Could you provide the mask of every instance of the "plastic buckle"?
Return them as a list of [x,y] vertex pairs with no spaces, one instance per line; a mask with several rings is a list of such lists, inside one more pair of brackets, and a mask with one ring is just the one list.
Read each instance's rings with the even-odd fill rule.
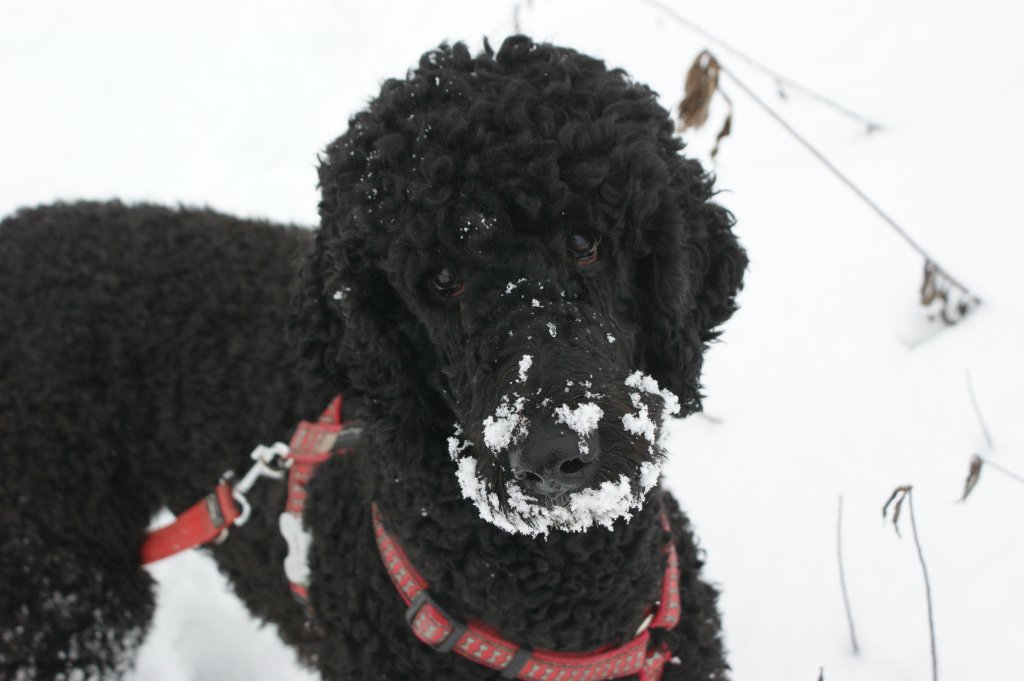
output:
[[405,620],[419,640],[423,641],[417,634],[414,624],[415,618],[423,607],[429,603],[438,613],[452,627],[452,631],[438,644],[427,644],[438,652],[449,652],[456,644],[465,632],[467,628],[463,622],[449,613],[437,603],[428,590],[423,589],[412,600],[405,613]]

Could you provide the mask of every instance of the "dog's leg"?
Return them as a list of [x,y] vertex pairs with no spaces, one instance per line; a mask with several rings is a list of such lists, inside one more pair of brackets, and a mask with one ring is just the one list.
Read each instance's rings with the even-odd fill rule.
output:
[[81,537],[44,531],[35,523],[12,519],[8,509],[0,517],[3,529],[0,541],[0,679],[117,679],[131,667],[136,651],[148,628],[154,607],[151,578],[122,551],[111,552],[109,548]]

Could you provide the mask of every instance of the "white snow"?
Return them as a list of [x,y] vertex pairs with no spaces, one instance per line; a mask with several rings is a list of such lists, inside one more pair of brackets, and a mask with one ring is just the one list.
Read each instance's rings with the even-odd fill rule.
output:
[[505,295],[512,293],[516,287],[523,283],[527,281],[525,278],[521,278],[514,282],[508,282],[504,291]]
[[678,399],[670,390],[660,388],[656,380],[638,371],[630,375],[624,382],[626,386],[632,388],[636,391],[630,394],[632,405],[638,411],[634,414],[626,413],[620,418],[625,429],[632,434],[646,439],[653,447],[656,443],[656,434],[658,430],[658,426],[649,414],[648,405],[642,401],[642,394],[648,394],[661,397],[664,406],[660,418],[663,422],[679,411],[680,407]]
[[557,337],[557,330],[556,325],[552,322],[547,322],[547,326],[550,336],[553,338]]
[[656,485],[661,474],[661,467],[655,463],[645,462],[640,465],[640,485],[642,489],[647,490],[651,489]]
[[484,444],[495,453],[499,453],[511,444],[519,441],[528,434],[528,424],[523,412],[525,401],[524,397],[513,395],[514,401],[510,401],[509,396],[503,396],[501,401],[493,416],[486,417],[483,423]]
[[565,404],[555,409],[556,422],[564,424],[579,435],[585,437],[592,433],[598,426],[599,422],[603,415],[603,410],[595,403],[584,403],[572,408]]
[[589,446],[586,438],[596,429],[603,415],[603,410],[595,403],[583,403],[571,409],[566,403],[558,407],[554,411],[556,423],[562,423],[578,434],[580,451],[585,454],[589,453]]
[[528,376],[528,372],[532,365],[533,357],[528,354],[524,354],[519,363],[518,376],[518,380],[520,383],[525,382]]
[[[628,377],[625,381],[625,385],[644,393],[661,397],[664,404],[662,415],[662,419],[667,419],[672,416],[679,413],[680,407],[678,398],[670,390],[660,388],[656,380],[649,376],[638,371]],[[638,400],[634,400],[635,406]]]
[[463,451],[471,446],[471,441],[460,441],[457,436],[452,436],[447,439],[448,449],[450,457],[454,460]]
[[[722,75],[722,87],[736,105],[734,125],[714,165],[720,202],[736,214],[738,232],[752,258],[740,310],[708,353],[702,378],[707,414],[672,423],[661,435],[670,454],[663,480],[691,517],[706,555],[706,576],[718,585],[733,678],[771,681],[816,680],[820,666],[827,681],[906,681],[930,678],[923,588],[908,526],[901,541],[880,519],[880,506],[895,485],[910,481],[935,602],[940,675],[944,681],[1018,678],[1024,615],[1024,536],[1014,528],[1024,513],[1022,487],[988,467],[968,502],[956,503],[971,454],[985,447],[964,386],[967,369],[996,446],[987,455],[1019,474],[1024,472],[1024,419],[1019,418],[1024,371],[1024,288],[1019,285],[1024,213],[1024,117],[1022,4],[1002,1],[899,3],[883,0],[673,3],[676,10],[754,57],[887,126],[874,135],[791,88],[781,100],[773,83],[720,47],[679,26],[649,5],[608,0],[535,0],[518,8],[520,29],[596,55],[652,86],[668,109],[678,104],[686,68],[705,46],[777,109],[986,301],[976,316],[910,350],[901,338],[914,317],[922,261]],[[246,6],[185,0],[161,7],[116,0],[76,3],[44,1],[0,4],[0,90],[7,102],[0,131],[0,214],[52,199],[90,198],[206,205],[235,214],[310,225],[318,223],[315,157],[388,77],[401,76],[424,50],[446,38],[466,40],[475,51],[485,33],[496,47],[513,28],[513,3],[379,1],[374,3],[252,3]],[[249,617],[205,554],[186,553],[148,568],[159,580],[157,616],[133,678],[149,681],[311,679],[273,630]],[[844,494],[843,554],[862,655],[851,656],[835,564],[837,496]],[[707,130],[686,134],[690,152],[705,160],[725,111],[716,101]],[[388,16],[388,41],[366,30]],[[265,49],[269,29],[279,50]]]
[[655,443],[656,424],[650,419],[647,406],[643,404],[639,404],[637,414],[625,414],[621,417],[621,421],[625,429],[629,432],[637,436],[641,436],[648,440],[651,444]]
[[570,494],[562,505],[547,507],[538,503],[537,499],[527,494],[514,482],[509,482],[506,489],[509,509],[501,508],[498,496],[477,474],[478,462],[473,456],[458,459],[457,475],[463,496],[473,502],[483,519],[508,532],[533,536],[545,535],[552,531],[580,532],[599,527],[611,529],[617,519],[630,519],[633,511],[643,504],[647,493],[658,482],[659,468],[651,463],[642,464],[640,472],[641,487],[638,493],[632,492],[627,476],[621,476],[616,482],[606,481],[597,488],[586,489]]

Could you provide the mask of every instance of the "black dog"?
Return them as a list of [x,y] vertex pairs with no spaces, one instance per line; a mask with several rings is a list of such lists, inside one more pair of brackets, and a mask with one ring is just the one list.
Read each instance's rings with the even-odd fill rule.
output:
[[223,470],[243,470],[254,445],[287,439],[299,419],[315,417],[336,392],[345,394],[345,418],[360,421],[359,445],[321,465],[310,483],[304,526],[311,532],[309,609],[295,604],[280,567],[288,548],[277,529],[285,485],[261,482],[250,495],[252,519],[211,551],[253,613],[279,625],[282,636],[328,679],[498,679],[503,670],[425,646],[408,630],[404,603],[381,563],[371,509],[451,616],[484,625],[518,649],[519,678],[528,678],[528,656],[627,646],[661,606],[670,541],[678,554],[681,619],[670,628],[651,628],[648,649],[665,653],[664,679],[725,678],[715,590],[699,579],[700,562],[686,518],[657,483],[662,418],[699,410],[701,354],[732,311],[746,261],[725,211],[711,202],[711,182],[696,162],[681,158],[672,123],[650,90],[589,56],[517,37],[473,57],[461,43],[429,52],[404,80],[391,80],[322,157],[319,232],[244,222],[210,212],[78,203],[24,211],[0,224],[0,628],[0,678],[114,678],[128,668],[153,612],[152,582],[138,562],[149,518],[163,505],[178,513],[208,493]]

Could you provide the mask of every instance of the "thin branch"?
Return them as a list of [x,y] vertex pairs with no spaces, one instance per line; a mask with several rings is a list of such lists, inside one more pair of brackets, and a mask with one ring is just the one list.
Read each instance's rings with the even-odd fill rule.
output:
[[862,190],[835,166],[816,148],[730,70],[719,64],[719,70],[727,75],[755,102],[841,181],[852,191],[931,265],[940,270],[948,281],[966,295],[981,303],[979,299],[965,286],[948,274],[948,270],[940,267],[935,259],[916,242],[909,235],[905,230]]
[[[992,468],[1020,484],[1024,484],[1024,477],[991,460],[987,457],[975,454],[972,460],[970,470],[962,500],[966,499],[980,476],[982,464]],[[974,391],[970,371],[966,370],[967,387],[971,403],[986,443],[986,450],[990,453],[994,448],[994,443],[982,413]]]
[[937,651],[935,633],[932,598],[928,571],[919,539],[913,504],[911,485],[904,485],[896,488],[883,508],[883,518],[886,514],[889,506],[895,499],[893,523],[898,533],[898,521],[900,508],[904,500],[908,502],[912,532],[919,561],[922,571],[925,586],[931,651],[932,673],[932,681],[938,681]]
[[966,377],[967,387],[972,406],[984,436],[988,449],[992,450],[994,446],[989,430],[983,417],[976,398],[972,383],[971,375],[969,369],[965,371]]
[[837,516],[837,554],[839,569],[840,582],[843,599],[850,635],[853,653],[855,655],[859,655],[859,647],[855,631],[854,623],[845,578],[845,573],[842,549],[842,524],[843,498],[841,494],[839,496]]
[[646,4],[655,8],[672,19],[676,22],[719,46],[753,68],[769,76],[775,81],[781,98],[785,96],[785,88],[800,92],[806,96],[828,106],[866,126],[866,131],[870,133],[882,129],[881,125],[851,110],[831,99],[777,72],[681,15],[671,7],[658,0],[640,0]]
[[1017,474],[987,458],[979,456],[978,458],[982,460],[986,465],[991,467],[1019,483],[1024,484],[1024,476]]
[[933,681],[938,681],[937,656],[933,610],[930,582],[926,564],[923,554],[916,525],[912,494],[912,489],[908,489],[907,493],[913,537],[922,572],[925,585],[930,638],[932,665],[932,675]]

